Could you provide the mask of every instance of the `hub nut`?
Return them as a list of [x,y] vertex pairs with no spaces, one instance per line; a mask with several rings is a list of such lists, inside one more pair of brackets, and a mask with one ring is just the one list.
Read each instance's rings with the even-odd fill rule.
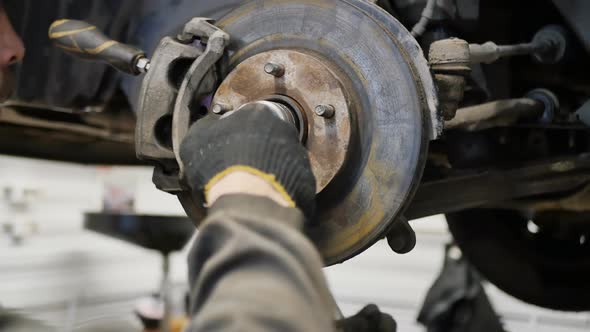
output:
[[335,110],[333,106],[331,105],[317,105],[314,110],[314,113],[319,116],[326,118],[330,118],[334,116]]

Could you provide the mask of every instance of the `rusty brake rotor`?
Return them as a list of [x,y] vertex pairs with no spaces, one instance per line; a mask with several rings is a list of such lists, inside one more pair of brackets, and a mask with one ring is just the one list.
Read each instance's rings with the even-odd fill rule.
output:
[[[419,183],[429,138],[436,136],[438,125],[433,116],[436,103],[433,86],[426,62],[417,43],[399,22],[374,5],[358,0],[291,0],[287,1],[258,0],[250,1],[233,11],[215,24],[231,36],[219,74],[223,79],[216,91],[208,114],[199,121],[215,121],[221,110],[230,110],[250,101],[267,100],[287,105],[296,115],[302,141],[309,151],[313,170],[318,180],[318,220],[305,230],[320,251],[327,265],[343,261],[359,253],[384,236],[404,210]],[[179,198],[188,214],[194,216],[203,215],[202,199],[183,192]]]

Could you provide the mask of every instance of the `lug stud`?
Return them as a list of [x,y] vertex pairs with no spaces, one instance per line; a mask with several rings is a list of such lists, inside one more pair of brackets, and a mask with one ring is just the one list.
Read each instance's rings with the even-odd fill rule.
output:
[[325,105],[321,104],[323,105],[317,105],[314,110],[314,113],[319,116],[326,118],[331,118],[335,115],[335,110],[333,106],[331,105]]
[[270,63],[266,63],[264,67],[264,71],[268,74],[274,76],[278,78],[283,76],[285,72],[284,66],[280,65],[281,64],[272,63],[268,62]]
[[230,105],[219,103],[217,103],[213,105],[212,110],[213,113],[216,114],[220,115],[232,110],[232,108]]

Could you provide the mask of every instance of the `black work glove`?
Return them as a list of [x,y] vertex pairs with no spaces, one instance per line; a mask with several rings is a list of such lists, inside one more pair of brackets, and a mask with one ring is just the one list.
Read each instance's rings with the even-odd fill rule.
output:
[[292,206],[300,208],[308,219],[312,219],[315,208],[315,179],[311,169],[307,151],[299,141],[296,129],[291,125],[281,120],[267,110],[258,110],[242,109],[215,121],[197,121],[190,129],[181,146],[180,155],[184,165],[186,177],[194,195],[206,195],[211,186],[233,170],[245,171],[266,179]]
[[397,332],[397,322],[389,315],[381,312],[375,304],[369,304],[362,309],[358,313],[353,316],[337,321],[337,326],[341,332]]

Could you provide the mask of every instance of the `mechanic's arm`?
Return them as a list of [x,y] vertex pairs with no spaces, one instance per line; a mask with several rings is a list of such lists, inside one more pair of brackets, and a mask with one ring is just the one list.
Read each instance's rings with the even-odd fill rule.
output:
[[212,124],[197,123],[191,129],[181,149],[187,177],[195,195],[203,195],[209,206],[208,216],[203,222],[189,258],[189,280],[191,288],[191,319],[189,331],[333,331],[335,309],[322,272],[322,261],[314,246],[301,232],[307,217],[312,217],[315,204],[315,180],[311,171],[306,151],[298,140],[296,130],[267,111],[241,110]]

